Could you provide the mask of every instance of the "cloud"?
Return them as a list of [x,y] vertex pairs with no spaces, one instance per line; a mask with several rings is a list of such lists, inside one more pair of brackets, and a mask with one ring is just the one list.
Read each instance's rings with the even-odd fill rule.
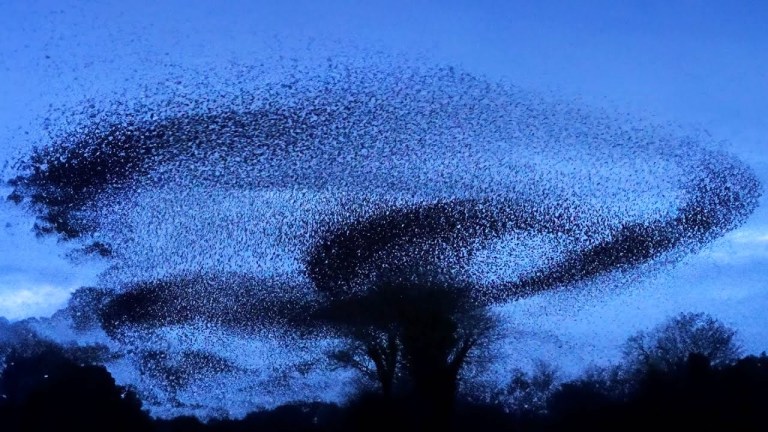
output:
[[712,264],[723,265],[736,265],[748,263],[763,262],[768,261],[768,227],[764,226],[752,226],[749,228],[739,229],[726,235],[714,243],[700,254],[695,259]]
[[738,244],[753,244],[768,245],[768,228],[760,230],[751,229],[739,230],[732,233],[725,238],[726,239]]
[[77,287],[64,287],[47,284],[38,284],[27,282],[19,283],[18,277],[15,281],[9,281],[6,276],[0,282],[0,315],[11,320],[15,320],[38,316],[49,316],[66,305],[71,294]]
[[87,258],[80,265],[64,257],[76,245],[66,245],[51,238],[43,239],[35,239],[32,230],[32,222],[23,210],[0,199],[0,220],[4,227],[0,226],[0,315],[14,320],[31,317],[48,316],[65,305],[70,294],[80,286],[91,285],[95,280],[96,275],[103,270],[103,264]]

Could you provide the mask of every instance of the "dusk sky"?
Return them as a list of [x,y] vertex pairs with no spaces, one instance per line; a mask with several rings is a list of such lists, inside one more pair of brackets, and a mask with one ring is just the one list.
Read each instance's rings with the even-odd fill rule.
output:
[[[703,149],[726,152],[748,165],[764,186],[768,178],[768,3],[752,1],[434,1],[292,1],[288,2],[246,1],[0,1],[0,159],[4,160],[4,180],[15,174],[11,164],[29,154],[33,146],[48,144],[44,130],[66,131],[67,122],[95,101],[124,101],[126,106],[154,103],[154,87],[173,88],[175,82],[225,82],[248,65],[281,64],[275,74],[291,70],[292,64],[308,65],[326,60],[379,63],[387,61],[454,67],[491,82],[514,86],[548,101],[558,101],[616,119],[630,117],[645,125],[701,138]],[[599,287],[551,292],[496,306],[517,338],[501,349],[510,361],[525,365],[539,358],[553,359],[570,374],[590,364],[615,360],[621,343],[634,332],[651,327],[679,312],[707,312],[737,329],[746,352],[755,354],[768,349],[768,214],[765,195],[743,225],[684,257],[615,279],[598,280]],[[32,317],[49,317],[66,305],[71,293],[80,287],[100,284],[99,274],[110,265],[107,259],[71,256],[76,243],[60,241],[54,236],[37,238],[32,230],[36,215],[10,202],[1,202],[0,215],[0,315],[12,321]],[[167,331],[189,344],[189,333],[201,338],[190,345],[203,345],[208,331],[218,344],[246,344],[239,338],[201,325],[197,330]],[[234,402],[222,390],[210,406],[228,406],[235,412],[281,400],[277,392],[255,401]],[[103,334],[76,335],[53,323],[45,333],[66,340],[96,340]],[[625,167],[643,165],[641,156],[610,172],[611,180],[635,175]],[[122,363],[110,367],[121,382],[131,382],[132,366]],[[253,353],[285,349],[267,338],[248,348]],[[274,257],[266,267],[278,273],[293,265],[289,257]],[[151,194],[143,194],[132,209],[132,217],[149,208]],[[504,277],[504,259],[499,259],[485,277]],[[296,197],[282,189],[262,203]],[[159,242],[136,254],[167,250]],[[275,206],[274,214],[288,218],[294,211]],[[233,205],[229,198],[213,199],[224,207]],[[134,268],[153,265],[136,257]],[[242,363],[254,368],[261,360],[253,358]],[[243,208],[221,212],[236,217]],[[185,394],[191,404],[200,396]]]

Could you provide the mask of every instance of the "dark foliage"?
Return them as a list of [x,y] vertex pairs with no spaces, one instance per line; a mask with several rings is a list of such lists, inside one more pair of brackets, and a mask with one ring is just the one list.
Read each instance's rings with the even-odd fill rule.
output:
[[204,423],[193,417],[181,417],[169,420],[159,420],[155,421],[156,432],[241,432],[264,431],[281,431],[312,432],[338,430],[339,419],[341,410],[337,405],[324,403],[304,403],[302,404],[291,404],[278,407],[272,410],[252,413],[240,420],[214,420]]
[[[446,431],[547,431],[570,430],[609,431],[631,428],[642,430],[660,430],[674,424],[685,429],[720,430],[766,430],[768,416],[768,355],[750,356],[728,362],[713,361],[705,355],[693,352],[685,359],[664,367],[648,367],[622,377],[610,371],[590,374],[580,379],[565,383],[552,390],[551,369],[537,374],[545,376],[547,401],[543,410],[537,402],[532,410],[524,402],[512,411],[499,404],[471,402],[460,398],[448,406],[425,406],[424,394],[416,391],[385,394],[378,392],[362,392],[343,406],[314,402],[291,404],[251,414],[240,420],[216,419],[204,422],[192,417],[181,417],[169,420],[151,419],[141,408],[141,402],[131,390],[118,386],[105,368],[86,364],[61,347],[47,346],[30,353],[11,352],[6,356],[7,366],[0,377],[0,430],[12,432],[68,430],[79,431],[235,432],[256,431],[347,431],[370,430],[415,431],[435,429]],[[537,372],[529,378],[521,376],[510,394],[516,397],[529,397],[524,390],[535,387]],[[424,386],[435,386],[426,391],[444,391],[444,387],[430,381]],[[441,351],[430,346],[438,340],[424,344],[429,352]],[[614,370],[629,369],[632,365],[621,365]],[[407,358],[403,347],[403,362]]]
[[340,430],[349,431],[379,430],[402,431],[422,431],[429,430],[452,431],[515,431],[520,424],[516,417],[508,415],[498,406],[476,403],[461,399],[455,402],[455,406],[449,411],[435,412],[424,409],[422,402],[410,395],[387,397],[379,393],[363,393],[350,402],[346,407],[339,425]]
[[58,430],[80,431],[103,430],[132,432],[151,430],[152,426],[149,415],[141,410],[142,404],[134,392],[116,385],[114,380],[104,367],[79,364],[66,356],[60,350],[47,349],[37,354],[27,357],[13,353],[7,357],[7,365],[0,379],[0,423],[5,431],[35,431],[46,432]]
[[615,393],[599,382],[584,380],[564,385],[550,400],[548,425],[550,429],[571,430],[621,430],[630,425],[646,430],[662,429],[671,424],[683,425],[687,429],[704,428],[708,430],[765,430],[768,425],[768,413],[764,408],[768,402],[768,358],[764,354],[759,357],[752,356],[741,359],[732,366],[714,367],[706,356],[692,353],[688,358],[671,370],[651,369],[638,378],[635,389],[623,398],[614,397]]

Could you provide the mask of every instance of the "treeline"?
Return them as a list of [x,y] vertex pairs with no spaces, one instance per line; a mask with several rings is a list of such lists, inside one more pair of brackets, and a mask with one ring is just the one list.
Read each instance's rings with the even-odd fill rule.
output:
[[481,399],[460,395],[450,410],[436,412],[423,406],[423,400],[407,392],[384,393],[375,390],[359,395],[342,406],[324,403],[293,404],[251,414],[240,420],[215,419],[205,423],[193,417],[182,417],[169,420],[152,419],[142,408],[141,401],[133,391],[117,385],[104,367],[86,364],[82,357],[52,346],[33,353],[11,352],[4,357],[5,368],[0,378],[0,431],[102,431],[209,432],[264,431],[426,430],[437,427],[447,430],[519,431],[580,430],[620,430],[630,427],[652,430],[678,425],[688,429],[701,427],[710,430],[768,430],[768,355],[739,357],[733,331],[704,314],[681,314],[651,332],[640,333],[626,341],[622,363],[610,367],[594,368],[578,379],[560,382],[555,369],[541,365],[531,372],[518,371],[505,387]]

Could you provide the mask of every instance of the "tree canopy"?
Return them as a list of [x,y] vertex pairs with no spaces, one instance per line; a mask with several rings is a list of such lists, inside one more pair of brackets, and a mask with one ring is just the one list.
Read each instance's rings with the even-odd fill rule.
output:
[[409,394],[425,402],[449,406],[456,396],[460,372],[472,353],[486,342],[493,326],[493,320],[485,308],[472,302],[466,289],[437,281],[427,282],[400,282],[381,283],[368,292],[358,297],[337,300],[319,312],[320,319],[334,326],[349,342],[345,348],[332,354],[334,359],[362,371],[379,382],[385,394],[391,394],[395,387],[406,389]]
[[741,348],[736,339],[736,331],[710,315],[703,313],[689,313],[677,314],[650,331],[642,331],[629,338],[624,346],[624,355],[627,362],[643,369],[654,368],[667,370],[685,361],[692,354],[704,355],[713,365],[718,366],[732,363],[741,356]]

